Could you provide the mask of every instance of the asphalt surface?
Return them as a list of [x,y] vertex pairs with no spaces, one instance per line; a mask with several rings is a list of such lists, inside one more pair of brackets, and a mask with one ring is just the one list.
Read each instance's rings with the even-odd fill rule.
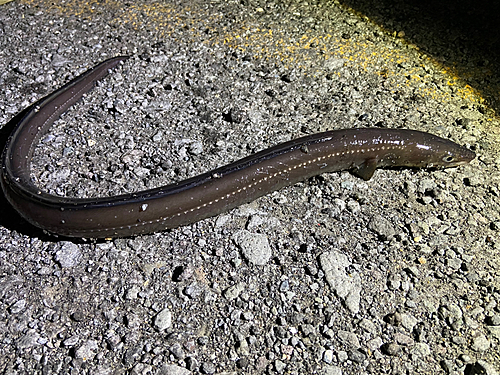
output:
[[[33,180],[43,189],[55,194],[78,197],[115,195],[163,185],[197,175],[276,144],[318,131],[357,127],[413,128],[443,136],[474,150],[478,157],[469,165],[442,171],[401,169],[379,170],[367,183],[347,172],[325,174],[276,192],[226,213],[191,225],[151,235],[105,241],[71,240],[54,237],[24,222],[2,197],[0,206],[0,372],[6,374],[42,373],[47,374],[232,374],[497,374],[500,369],[500,219],[499,126],[495,91],[498,86],[496,38],[453,28],[453,44],[432,36],[451,29],[447,14],[469,17],[473,25],[480,24],[475,12],[462,13],[458,3],[449,13],[404,5],[310,1],[117,2],[105,1],[15,1],[0,5],[0,139],[2,146],[23,109],[98,63],[116,55],[132,56],[82,100],[65,113],[38,145],[32,163]],[[428,22],[416,23],[420,9]]]

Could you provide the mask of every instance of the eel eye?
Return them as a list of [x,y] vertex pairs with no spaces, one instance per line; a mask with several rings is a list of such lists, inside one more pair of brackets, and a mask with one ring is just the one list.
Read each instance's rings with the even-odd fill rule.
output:
[[450,163],[454,161],[454,159],[452,155],[448,155],[444,156],[442,160],[447,163]]

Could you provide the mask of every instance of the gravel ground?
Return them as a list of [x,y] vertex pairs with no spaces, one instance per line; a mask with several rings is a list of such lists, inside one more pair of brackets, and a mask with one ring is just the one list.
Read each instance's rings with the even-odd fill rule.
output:
[[24,108],[87,69],[112,56],[132,55],[89,95],[62,116],[38,145],[32,166],[36,184],[55,194],[80,197],[111,195],[164,185],[223,165],[280,142],[323,130],[357,127],[411,128],[431,132],[469,146],[479,155],[470,165],[444,171],[380,170],[367,183],[346,172],[322,175],[269,195],[217,217],[161,233],[109,241],[70,241],[45,234],[25,223],[1,199],[0,246],[0,372],[4,374],[42,373],[47,374],[234,374],[497,374],[500,369],[500,244],[498,120],[473,89],[414,45],[334,2],[258,1],[134,3],[24,0],[0,6],[0,118],[5,127]]

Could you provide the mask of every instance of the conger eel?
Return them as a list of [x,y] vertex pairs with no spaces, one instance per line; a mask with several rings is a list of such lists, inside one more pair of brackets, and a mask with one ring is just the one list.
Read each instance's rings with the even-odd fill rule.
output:
[[350,170],[366,180],[370,179],[376,168],[389,166],[418,167],[452,167],[468,163],[476,156],[473,152],[451,141],[421,131],[394,129],[364,128],[329,131],[307,136],[277,145],[222,167],[189,179],[169,185],[139,192],[109,197],[84,199],[55,196],[42,191],[31,181],[30,164],[35,146],[41,137],[61,114],[76,102],[113,68],[128,57],[116,57],[107,60],[74,79],[63,87],[34,104],[16,126],[7,142],[2,156],[1,183],[6,198],[19,214],[29,222],[51,233],[70,237],[97,238],[122,237],[154,232],[189,224],[221,213],[283,187],[325,172]]

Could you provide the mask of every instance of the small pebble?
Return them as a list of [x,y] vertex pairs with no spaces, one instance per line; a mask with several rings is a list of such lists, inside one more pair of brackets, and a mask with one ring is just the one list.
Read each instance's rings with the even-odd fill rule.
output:
[[283,373],[286,367],[286,364],[283,362],[279,360],[276,360],[274,363],[274,365],[276,372],[281,373]]
[[399,345],[393,342],[391,342],[382,345],[382,352],[390,356],[396,356],[399,352],[401,348]]
[[323,361],[328,364],[331,364],[333,361],[334,355],[333,350],[332,350],[328,349],[330,350],[325,350],[323,354]]
[[160,331],[166,330],[166,329],[170,328],[172,319],[172,313],[167,309],[162,309],[156,316],[154,320],[154,327]]
[[257,265],[266,265],[271,258],[272,254],[271,246],[270,248],[267,236],[263,234],[251,233],[245,230],[242,230],[237,232],[233,235],[233,239],[235,242],[241,249],[243,256],[251,263]]
[[368,228],[374,232],[379,235],[382,240],[389,240],[394,237],[395,233],[396,233],[393,224],[386,218],[380,215],[375,215],[369,223]]
[[200,370],[203,374],[207,374],[210,375],[215,373],[216,369],[215,365],[213,363],[207,362],[203,362],[200,368]]
[[425,357],[431,354],[428,344],[424,343],[415,343],[414,347],[410,350],[411,354],[415,355],[419,357]]
[[69,268],[77,266],[82,258],[82,254],[79,247],[75,244],[67,241],[60,242],[60,249],[56,252],[55,259],[60,265],[63,268]]
[[483,352],[489,349],[490,347],[490,342],[486,337],[485,335],[481,334],[478,335],[478,336],[473,339],[472,348],[474,351],[479,352]]

